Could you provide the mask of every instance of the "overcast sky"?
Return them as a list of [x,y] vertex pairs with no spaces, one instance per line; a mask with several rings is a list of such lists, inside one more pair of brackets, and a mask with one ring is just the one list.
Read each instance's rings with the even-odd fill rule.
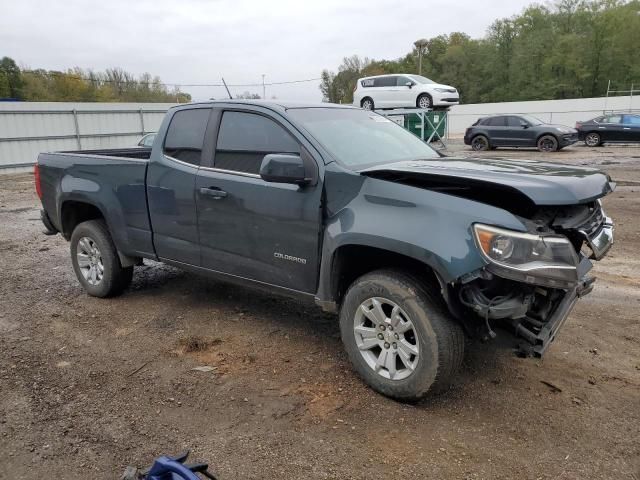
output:
[[[344,0],[305,1],[265,0],[113,0],[101,1],[1,0],[0,29],[0,55],[13,57],[23,67],[63,70],[76,66],[98,70],[118,66],[137,75],[146,72],[160,76],[164,82],[183,83],[219,83],[222,76],[231,84],[259,83],[265,73],[267,83],[272,82],[317,78],[324,67],[336,71],[343,57],[355,54],[376,59],[394,59],[407,53],[416,39],[457,31],[465,32],[475,38],[483,36],[488,26],[496,19],[520,13],[533,0],[420,0],[413,2],[370,0],[355,2]],[[318,81],[293,85],[267,87],[267,97],[274,95],[281,99],[320,101]],[[182,87],[197,100],[225,96],[222,88]],[[232,93],[252,92],[262,94],[262,87],[233,87]]]

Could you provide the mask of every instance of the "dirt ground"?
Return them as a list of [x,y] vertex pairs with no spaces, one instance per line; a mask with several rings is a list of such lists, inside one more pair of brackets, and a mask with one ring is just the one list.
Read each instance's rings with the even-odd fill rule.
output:
[[[208,461],[220,479],[312,478],[367,479],[377,478],[534,479],[640,479],[640,206],[640,147],[623,146],[592,149],[576,146],[543,158],[570,164],[598,166],[608,171],[619,186],[605,201],[606,211],[618,224],[615,249],[593,269],[598,279],[594,292],[581,300],[544,360],[517,359],[507,347],[468,344],[464,367],[450,391],[415,405],[400,404],[372,392],[353,373],[341,346],[336,318],[307,305],[204,279],[151,261],[136,269],[133,286],[122,297],[105,300],[88,297],[77,283],[70,264],[68,244],[59,236],[43,236],[31,174],[0,176],[0,479],[117,479],[127,465],[147,466],[155,456],[191,448],[193,458]],[[484,155],[539,159],[537,151],[498,151]],[[451,144],[449,150],[470,154],[461,144]],[[213,372],[193,371],[194,366],[214,366]]]

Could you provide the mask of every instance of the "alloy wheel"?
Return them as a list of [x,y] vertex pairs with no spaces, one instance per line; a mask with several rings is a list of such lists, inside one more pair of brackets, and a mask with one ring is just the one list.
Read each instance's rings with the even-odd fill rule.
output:
[[486,138],[482,136],[477,136],[479,137],[475,137],[472,141],[472,149],[475,151],[481,151],[488,150],[489,146],[488,142]]
[[419,108],[426,109],[430,108],[431,106],[431,101],[429,97],[425,95],[419,98],[418,103]]
[[589,133],[585,138],[585,142],[587,146],[594,147],[599,145],[600,143],[600,137],[598,134],[594,133]]
[[553,138],[549,136],[545,136],[540,139],[538,145],[539,149],[544,152],[551,152],[556,150],[557,148],[557,142]]
[[403,380],[410,376],[416,368],[419,358],[419,348],[416,328],[407,314],[393,301],[380,297],[374,297],[366,300],[359,306],[354,317],[353,325],[356,344],[362,357],[370,368],[382,377],[391,380]]
[[369,99],[364,99],[362,103],[362,108],[366,110],[372,110],[373,108],[373,102]]
[[104,266],[101,253],[95,241],[89,237],[80,237],[78,242],[76,254],[78,266],[85,280],[91,285],[97,285],[102,281],[104,274]]

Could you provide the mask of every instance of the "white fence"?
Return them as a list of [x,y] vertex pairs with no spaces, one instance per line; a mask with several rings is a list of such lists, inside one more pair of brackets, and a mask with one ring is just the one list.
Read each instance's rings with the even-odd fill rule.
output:
[[[165,113],[173,104],[95,103],[23,102],[0,103],[0,172],[6,172],[32,165],[40,152],[49,151],[129,147],[136,145],[139,138],[146,133],[157,131]],[[480,117],[492,114],[532,114],[544,121],[572,126],[579,120],[586,120],[611,111],[640,111],[640,96],[519,102],[460,105],[450,108],[447,134],[452,137],[459,136]]]
[[150,104],[124,103],[74,103],[52,102],[0,102],[0,172],[32,165],[40,152],[67,150],[112,148],[135,146],[143,134],[156,131],[159,127],[166,111],[175,104],[154,103]]
[[464,134],[465,129],[470,126],[480,117],[495,114],[530,114],[546,122],[574,126],[577,121],[591,119],[606,112],[617,111],[640,111],[640,97],[636,96],[607,97],[559,100],[476,104],[460,105],[450,108],[448,119],[448,135],[456,137]]

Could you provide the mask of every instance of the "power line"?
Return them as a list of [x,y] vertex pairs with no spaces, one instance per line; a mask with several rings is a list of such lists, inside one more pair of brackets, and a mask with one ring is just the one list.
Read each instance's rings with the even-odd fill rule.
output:
[[[74,74],[61,72],[45,71],[23,70],[22,73],[47,76],[72,78],[89,82],[108,83],[124,83],[151,84],[176,87],[224,87],[225,85],[221,83],[213,83],[209,84],[201,83],[175,83],[163,82],[145,81],[134,79],[123,79],[121,80],[96,77],[86,77]],[[317,81],[321,80],[321,77],[315,78],[265,83],[231,84],[227,84],[228,87],[250,87],[271,86],[293,84]]]

